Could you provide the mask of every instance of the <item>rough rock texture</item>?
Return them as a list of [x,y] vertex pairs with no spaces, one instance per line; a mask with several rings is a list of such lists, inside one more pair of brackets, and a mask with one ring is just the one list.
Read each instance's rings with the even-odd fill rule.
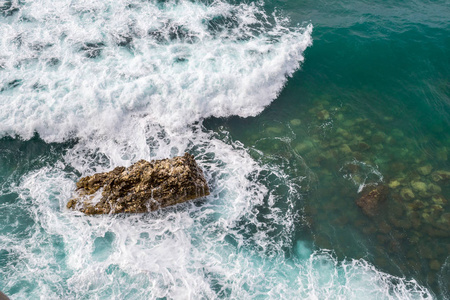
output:
[[111,171],[81,178],[77,183],[76,196],[68,202],[67,207],[78,210],[87,214],[130,213],[143,213],[201,197],[209,195],[209,188],[201,170],[196,163],[192,155],[185,153],[185,155],[168,159],[149,161],[141,160],[129,167],[117,167]]
[[450,172],[448,171],[439,170],[432,173],[432,178],[435,182],[439,182],[445,184],[446,184],[450,183]]
[[379,205],[386,200],[388,191],[386,187],[382,185],[378,186],[367,186],[363,191],[363,196],[359,198],[356,202],[357,205],[361,207],[364,213],[369,216],[374,216],[377,214]]

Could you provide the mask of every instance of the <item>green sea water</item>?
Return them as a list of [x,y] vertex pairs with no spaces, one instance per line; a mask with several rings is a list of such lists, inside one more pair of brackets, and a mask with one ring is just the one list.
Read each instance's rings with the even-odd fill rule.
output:
[[[300,185],[306,201],[303,207],[307,216],[313,242],[319,247],[333,249],[339,257],[363,257],[381,269],[392,274],[415,278],[435,292],[437,298],[448,298],[450,289],[450,256],[449,205],[450,185],[439,180],[436,192],[428,190],[436,181],[432,179],[432,171],[449,170],[450,138],[450,38],[449,3],[444,1],[433,2],[345,1],[334,2],[324,1],[288,1],[274,4],[286,10],[294,20],[310,20],[314,25],[313,46],[306,50],[306,60],[301,71],[296,73],[276,100],[259,117],[243,119],[237,118],[207,120],[207,128],[228,130],[232,137],[255,151],[254,155],[282,165],[292,177],[307,177]],[[377,216],[368,218],[356,204],[362,186],[379,183],[391,185],[387,202],[383,203]],[[427,191],[422,193],[412,187],[415,182],[427,183]],[[411,189],[415,197],[400,196],[402,190]],[[423,166],[428,166],[431,171],[420,171]],[[299,231],[296,235],[305,236],[305,232]]]
[[[446,1],[285,1],[254,2],[126,1],[106,5],[100,1],[64,3],[0,1],[2,44],[0,59],[1,101],[0,181],[0,290],[14,299],[219,299],[395,299],[450,299],[450,3]],[[161,212],[136,216],[86,217],[64,208],[79,177],[137,161],[179,155],[186,151],[192,152],[205,172],[212,191],[211,197]],[[355,203],[370,187],[386,187],[386,197],[370,215]],[[302,43],[307,25],[312,24],[312,44]],[[187,125],[170,127],[185,119]],[[299,69],[294,65],[305,57]]]

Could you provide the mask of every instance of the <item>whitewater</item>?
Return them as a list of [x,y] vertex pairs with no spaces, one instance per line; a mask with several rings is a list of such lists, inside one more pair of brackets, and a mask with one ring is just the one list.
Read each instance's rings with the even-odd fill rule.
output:
[[[432,294],[413,280],[397,277],[381,272],[363,259],[338,260],[331,249],[316,249],[307,242],[295,239],[293,231],[307,225],[300,208],[302,178],[291,178],[275,165],[255,158],[243,144],[230,138],[226,130],[215,132],[205,128],[201,122],[210,117],[252,117],[262,112],[280,93],[290,76],[300,68],[306,48],[313,47],[313,24],[292,24],[282,11],[266,11],[261,2],[191,1],[109,1],[16,1],[0,1],[0,137],[24,141],[40,139],[35,146],[48,153],[47,160],[36,159],[28,166],[2,166],[0,217],[7,221],[0,228],[0,290],[13,299],[211,299],[431,299]],[[117,166],[128,166],[140,159],[158,159],[180,155],[186,152],[193,154],[204,171],[211,189],[211,196],[149,214],[88,217],[65,208],[79,177],[109,170]]]

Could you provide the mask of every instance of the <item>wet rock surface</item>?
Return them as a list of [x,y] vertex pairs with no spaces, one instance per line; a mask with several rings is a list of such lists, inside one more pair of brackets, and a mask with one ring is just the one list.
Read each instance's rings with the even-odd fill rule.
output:
[[364,213],[369,216],[375,216],[378,212],[380,204],[387,199],[387,187],[380,185],[382,186],[368,186],[362,191],[362,195],[356,202],[357,205],[362,208]]
[[152,211],[186,201],[209,195],[209,189],[202,171],[195,161],[193,156],[187,153],[185,155],[168,159],[148,161],[141,160],[127,168],[123,167],[117,167],[109,172],[99,173],[81,178],[77,183],[76,195],[67,204],[67,208],[78,210],[88,215],[116,213],[142,213]]

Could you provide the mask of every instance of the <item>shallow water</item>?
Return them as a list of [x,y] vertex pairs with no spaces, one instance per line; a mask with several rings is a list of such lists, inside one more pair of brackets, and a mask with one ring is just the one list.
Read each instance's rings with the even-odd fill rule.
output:
[[[449,4],[444,1],[424,1],[370,3],[364,1],[320,2],[268,1],[264,3],[165,1],[32,1],[0,1],[0,134],[0,290],[13,298],[77,299],[172,298],[392,299],[449,298],[449,214],[450,186],[435,171],[450,171],[449,101]],[[180,155],[187,151],[195,155],[211,187],[211,196],[150,214],[88,217],[64,208],[79,177],[145,159]],[[367,217],[355,203],[363,187],[372,184],[389,185],[389,193],[375,217]]]

